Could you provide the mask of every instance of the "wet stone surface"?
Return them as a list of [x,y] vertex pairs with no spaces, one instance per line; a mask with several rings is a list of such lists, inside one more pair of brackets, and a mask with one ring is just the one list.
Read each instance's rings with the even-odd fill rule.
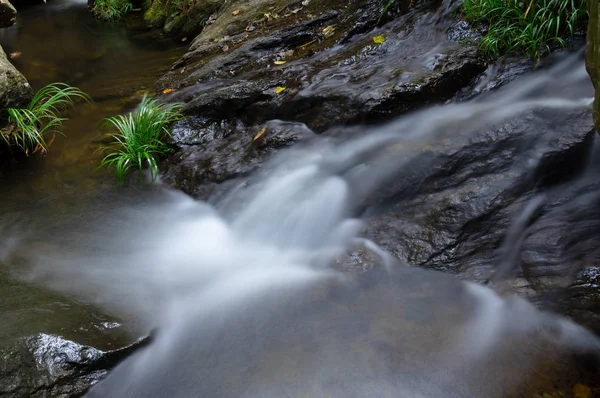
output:
[[84,346],[57,336],[43,333],[19,339],[13,343],[0,349],[0,396],[10,398],[82,397],[89,388],[107,375],[108,371],[135,351],[146,344],[149,340],[141,340],[127,347],[112,351],[104,352],[88,346]]

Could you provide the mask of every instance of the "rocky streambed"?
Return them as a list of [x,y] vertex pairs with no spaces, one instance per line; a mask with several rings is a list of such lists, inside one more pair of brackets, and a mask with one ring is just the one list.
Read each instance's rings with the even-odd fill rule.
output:
[[[477,37],[446,3],[405,4],[397,17],[378,28],[380,9],[360,0],[318,11],[295,3],[277,9],[281,18],[263,21],[264,26],[229,35],[218,19],[195,39],[187,52],[158,83],[158,88],[176,90],[164,97],[169,100],[185,101],[188,118],[176,126],[172,136],[178,151],[162,164],[164,181],[198,198],[217,202],[223,191],[240,184],[276,150],[310,138],[316,134],[336,136],[368,134],[368,126],[428,105],[461,101],[494,90],[537,69],[531,60],[510,57],[488,67],[471,41]],[[597,194],[594,173],[582,175],[589,164],[595,136],[591,111],[557,112],[532,111],[500,127],[475,134],[469,142],[458,140],[417,157],[409,175],[398,175],[386,191],[379,194],[366,218],[364,235],[390,252],[403,263],[452,273],[468,280],[485,282],[491,277],[501,255],[501,246],[515,215],[520,213],[530,199],[544,193],[544,202],[530,219],[517,261],[521,268],[509,284],[516,291],[600,331],[596,259],[595,198],[582,207],[573,198],[585,195],[588,199]],[[523,168],[532,155],[522,147],[545,136],[552,137],[536,155],[538,162],[531,171]],[[217,14],[230,24],[236,7],[234,3]],[[349,262],[360,268],[370,268],[369,262],[353,253]],[[573,41],[563,54],[580,50],[585,45],[582,39]],[[558,53],[536,66],[543,70],[560,58]]]
[[[168,32],[192,42],[187,50],[158,81],[154,89],[167,101],[185,101],[187,118],[175,126],[172,144],[177,150],[161,164],[162,181],[199,199],[218,203],[227,191],[251,183],[252,175],[280,149],[312,140],[317,136],[333,138],[368,134],[370,127],[426,106],[466,100],[496,90],[536,69],[532,61],[511,57],[490,66],[478,51],[474,40],[478,37],[459,16],[456,6],[443,2],[398,2],[382,17],[382,4],[361,0],[323,2],[254,0],[246,3],[231,1],[217,8],[210,1],[193,12],[207,16],[205,27],[191,40],[197,29],[194,24],[161,20]],[[554,112],[535,110],[499,126],[477,132],[468,139],[449,140],[422,151],[410,164],[411,173],[395,174],[386,188],[365,201],[363,235],[384,248],[402,263],[447,272],[467,280],[490,284],[502,292],[515,292],[529,298],[539,306],[559,312],[596,331],[600,331],[599,261],[600,217],[597,210],[600,188],[594,167],[595,135],[591,111]],[[46,334],[25,337],[3,352],[0,367],[0,397],[78,397],[137,346],[104,352]],[[522,238],[514,241],[516,266],[503,276],[495,272],[505,255],[503,245],[517,214],[525,217]],[[368,248],[358,247],[337,265],[350,272],[362,272],[378,266],[379,259]],[[575,40],[564,53],[580,51],[585,43]],[[549,56],[537,68],[545,69],[557,61]],[[545,142],[541,149],[529,144]],[[527,210],[533,200],[536,208]]]

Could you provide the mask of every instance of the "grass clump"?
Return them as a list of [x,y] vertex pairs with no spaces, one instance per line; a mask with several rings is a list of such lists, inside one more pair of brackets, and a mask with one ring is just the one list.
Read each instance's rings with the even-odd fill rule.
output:
[[91,102],[91,98],[81,90],[63,83],[53,83],[44,87],[37,92],[26,108],[7,108],[8,118],[8,125],[0,131],[0,137],[10,146],[20,147],[28,155],[40,151],[44,153],[48,151],[49,142],[45,139],[50,133],[54,137],[61,129],[66,118],[59,116],[62,111],[73,106],[76,102],[81,101]]
[[587,16],[585,0],[464,0],[463,5],[463,12],[466,19],[473,23],[487,25],[488,30],[479,43],[480,48],[488,57],[495,57],[515,50],[520,51],[533,58],[538,60],[543,53],[550,52],[552,45],[565,46],[564,37],[573,35],[575,31],[583,25]]
[[173,151],[164,141],[164,137],[170,136],[169,126],[182,118],[181,111],[183,104],[179,103],[171,104],[160,103],[157,99],[151,99],[145,94],[137,110],[126,115],[120,115],[106,119],[108,123],[119,131],[109,136],[115,141],[113,145],[106,147],[102,150],[109,153],[103,157],[100,167],[114,167],[118,183],[122,183],[128,170],[133,167],[138,167],[140,174],[140,183],[143,183],[143,168],[146,163],[153,183],[158,173],[157,158]]
[[93,14],[100,18],[111,21],[120,19],[124,15],[132,8],[132,3],[127,0],[96,0],[93,8],[92,9]]

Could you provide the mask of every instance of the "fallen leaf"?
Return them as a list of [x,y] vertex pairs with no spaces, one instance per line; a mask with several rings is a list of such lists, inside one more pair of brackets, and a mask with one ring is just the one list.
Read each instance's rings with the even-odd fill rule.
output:
[[282,65],[286,64],[286,61],[282,60],[277,60],[279,61],[274,61],[274,64],[277,65]]
[[22,55],[22,52],[18,51],[14,51],[16,52],[9,53],[11,54],[9,55],[11,59],[13,58],[17,58]]
[[181,40],[181,42],[186,42],[188,40],[187,37],[183,37]]
[[310,2],[310,0],[303,0],[301,4],[304,6],[307,6]]
[[187,67],[184,67],[180,70],[180,74],[183,74],[185,72],[186,68]]
[[286,90],[286,87],[279,86],[275,88],[274,91],[276,94],[280,94],[281,93],[285,90]]
[[254,135],[253,141],[255,141],[261,137],[265,132],[266,130],[266,126],[264,127],[262,127],[255,136]]
[[294,54],[294,50],[289,50],[287,51],[283,51],[278,53],[279,56],[282,57],[286,57],[293,56]]
[[323,34],[325,38],[332,36],[335,32],[335,27],[333,26],[327,26],[322,30],[322,34]]
[[378,44],[382,44],[385,40],[385,39],[384,35],[378,35],[373,38],[374,43]]
[[313,14],[307,14],[306,17],[310,19],[311,18],[313,17]]
[[297,13],[303,9],[303,7],[301,7],[291,10],[292,15],[293,14],[296,14]]
[[226,44],[225,43],[222,47],[223,52],[227,52],[229,50],[229,46]]
[[163,90],[163,94],[173,93],[171,92],[175,91],[171,88],[168,88]]
[[233,11],[232,14],[232,15],[236,16],[241,13],[240,12],[240,11],[241,10],[237,9]]

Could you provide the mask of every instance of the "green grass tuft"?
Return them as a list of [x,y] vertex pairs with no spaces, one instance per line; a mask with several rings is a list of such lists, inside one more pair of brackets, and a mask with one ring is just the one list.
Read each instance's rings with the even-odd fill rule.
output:
[[91,102],[91,98],[81,90],[63,83],[52,83],[39,90],[34,96],[27,108],[11,108],[7,109],[8,117],[8,125],[0,131],[0,135],[5,142],[11,146],[15,145],[21,148],[27,155],[38,151],[47,152],[48,144],[45,137],[50,134],[54,135],[59,133],[66,118],[60,116],[61,112],[72,106],[78,101]]
[[550,52],[552,45],[557,44],[561,46],[565,45],[563,37],[573,35],[575,31],[583,26],[587,16],[585,0],[464,0],[463,5],[463,11],[465,19],[472,23],[488,25],[488,30],[479,43],[480,48],[488,57],[493,58],[514,51],[520,51],[538,61],[543,53]]
[[114,167],[118,183],[122,183],[128,170],[133,167],[138,167],[140,174],[140,184],[143,183],[143,172],[144,163],[148,165],[152,182],[156,179],[158,171],[156,158],[173,151],[162,139],[170,134],[168,129],[172,123],[182,119],[181,110],[184,104],[179,103],[173,104],[167,104],[159,103],[157,99],[151,99],[145,94],[137,110],[126,115],[120,115],[106,119],[108,123],[119,131],[111,136],[115,144],[101,149],[107,153],[101,162],[100,167]]
[[111,21],[120,19],[124,15],[132,8],[132,3],[127,0],[96,0],[94,7],[92,9],[93,14],[100,18]]

